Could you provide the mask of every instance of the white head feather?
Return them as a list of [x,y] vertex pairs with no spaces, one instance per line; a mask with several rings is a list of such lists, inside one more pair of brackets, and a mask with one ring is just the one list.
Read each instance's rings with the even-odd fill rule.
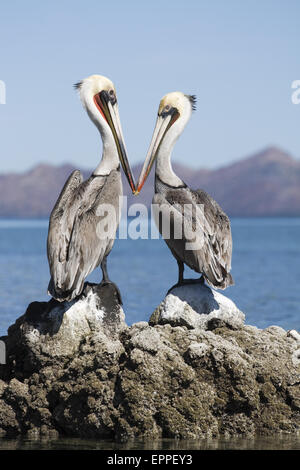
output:
[[[103,151],[102,160],[94,172],[94,174],[99,174],[104,175],[109,174],[112,168],[116,168],[119,164],[118,155],[116,145],[110,126],[99,110],[95,102],[94,97],[103,91],[109,92],[113,91],[116,97],[115,88],[113,82],[105,76],[97,75],[91,75],[74,85],[76,89],[78,89],[81,101],[89,116],[96,126],[101,134],[103,145]],[[117,112],[117,103],[115,106]]]

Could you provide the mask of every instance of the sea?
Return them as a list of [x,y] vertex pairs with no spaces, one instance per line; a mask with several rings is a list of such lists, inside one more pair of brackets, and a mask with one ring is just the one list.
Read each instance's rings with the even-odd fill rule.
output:
[[[231,218],[233,242],[232,273],[236,284],[221,292],[233,300],[246,316],[246,323],[262,328],[277,324],[286,330],[295,329],[300,331],[300,218]],[[47,289],[49,278],[49,271],[46,250],[48,220],[0,220],[0,336],[5,335],[9,326],[26,311],[28,304],[33,301],[48,301]],[[122,236],[117,236],[113,249],[108,258],[108,271],[111,279],[118,285],[121,292],[127,325],[140,321],[147,321],[166,294],[169,288],[177,282],[178,270],[176,261],[162,239],[129,238],[125,239],[122,225]],[[100,282],[102,276],[101,269],[97,268],[87,279],[92,282]],[[185,277],[198,277],[196,273],[186,268]],[[134,233],[129,226],[127,221],[128,232]],[[145,230],[141,229],[141,236],[145,236]],[[148,219],[142,223],[147,224]]]
[[[300,218],[231,218],[233,245],[232,274],[236,284],[222,292],[234,301],[238,307],[246,316],[246,323],[262,329],[272,325],[277,325],[287,330],[295,329],[300,331]],[[48,220],[0,220],[0,336],[7,334],[7,328],[26,311],[28,304],[33,301],[48,301],[47,288],[49,280],[49,271],[46,252],[46,245],[48,226]],[[110,277],[119,287],[123,300],[123,307],[128,325],[140,321],[147,321],[168,290],[177,280],[177,264],[163,240],[159,238],[151,239],[137,237],[124,239],[124,224],[129,225],[124,219],[121,223],[123,236],[118,235],[108,261],[108,269]],[[293,450],[300,449],[300,435],[288,436],[283,435],[268,438],[260,437],[253,439],[236,438],[191,441],[163,440],[153,443],[135,441],[126,445],[103,440],[66,439],[62,438],[58,440],[0,439],[0,450],[7,449],[99,449],[119,450],[124,449],[163,449],[167,450],[194,449],[206,450],[217,449],[286,449]],[[99,267],[87,279],[92,282],[100,282],[102,275]],[[186,277],[197,277],[196,273],[186,268]],[[148,219],[143,222],[150,230]],[[141,234],[145,236],[145,230],[141,229]]]

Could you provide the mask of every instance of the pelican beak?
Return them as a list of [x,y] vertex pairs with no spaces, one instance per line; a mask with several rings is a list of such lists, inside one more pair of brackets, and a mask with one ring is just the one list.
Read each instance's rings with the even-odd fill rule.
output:
[[106,91],[102,91],[100,94],[95,96],[97,108],[100,108],[100,111],[108,123],[112,131],[116,145],[120,161],[125,174],[129,184],[133,193],[135,192],[135,183],[133,175],[128,161],[126,148],[124,141],[119,114],[118,105],[116,100],[112,101]]
[[142,188],[150,172],[157,155],[159,147],[162,142],[164,137],[169,129],[179,116],[178,112],[176,108],[171,108],[170,112],[158,115],[153,135],[143,167],[139,177],[136,190],[133,194],[138,195]]

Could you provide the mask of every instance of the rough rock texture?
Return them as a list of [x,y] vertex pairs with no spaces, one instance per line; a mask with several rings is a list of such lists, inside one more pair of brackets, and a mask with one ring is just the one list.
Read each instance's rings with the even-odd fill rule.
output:
[[24,434],[61,434],[86,437],[107,437],[125,440],[134,437],[154,438],[166,437],[197,438],[207,436],[286,432],[297,432],[300,428],[300,335],[294,330],[288,332],[275,326],[262,330],[244,324],[244,316],[230,300],[204,286],[188,286],[173,290],[155,311],[149,322],[141,322],[127,327],[112,286],[98,288],[88,285],[83,297],[75,303],[59,304],[53,300],[48,303],[33,303],[8,331],[8,336],[3,338],[7,348],[7,364],[0,366],[0,433],[9,435]]
[[231,300],[218,292],[211,289],[205,285],[198,285],[196,288],[192,285],[187,285],[179,288],[174,288],[171,293],[167,296],[155,311],[150,319],[150,324],[164,324],[168,323],[174,326],[185,326],[189,329],[198,328],[208,330],[214,329],[218,327],[226,326],[232,329],[239,329],[244,326],[245,316],[236,306]]

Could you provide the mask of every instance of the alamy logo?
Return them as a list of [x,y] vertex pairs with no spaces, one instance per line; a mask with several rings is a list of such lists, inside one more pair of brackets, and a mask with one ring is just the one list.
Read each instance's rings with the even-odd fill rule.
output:
[[0,340],[0,365],[6,364],[6,346],[4,342]]
[[[206,223],[204,212],[204,205],[200,204],[185,204],[174,207],[169,204],[152,204],[150,208],[150,214],[148,207],[142,204],[132,204],[128,209],[126,196],[119,197],[119,208],[122,208],[118,214],[114,205],[110,204],[100,204],[96,211],[96,215],[99,219],[96,229],[97,236],[100,240],[115,239],[116,228],[122,212],[134,218],[127,224],[127,217],[124,218],[124,224],[119,228],[118,239],[125,239],[129,238],[134,240],[139,239],[159,239],[159,234],[156,228],[159,227],[159,231],[162,237],[166,240],[184,240],[186,250],[198,250],[203,247],[205,240],[204,230]],[[155,225],[151,222],[155,220]]]
[[0,104],[6,104],[6,86],[4,81],[0,80]]
[[294,80],[292,83],[291,88],[296,90],[292,93],[291,97],[291,100],[293,104],[300,104],[300,80]]

